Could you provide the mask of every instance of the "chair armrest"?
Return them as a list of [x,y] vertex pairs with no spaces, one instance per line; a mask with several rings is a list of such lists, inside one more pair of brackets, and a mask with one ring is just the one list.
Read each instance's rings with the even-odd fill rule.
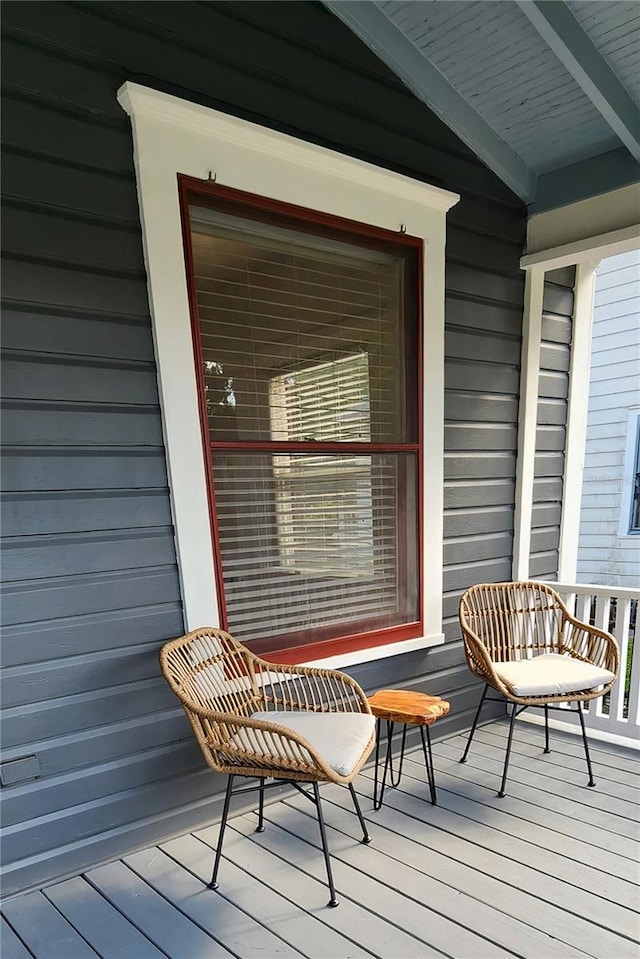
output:
[[271,776],[274,770],[285,770],[294,774],[310,775],[335,780],[340,778],[311,744],[302,736],[295,731],[279,724],[234,714],[221,713],[194,704],[188,708],[187,713],[205,755],[211,754],[215,764],[246,767],[248,776]]
[[462,624],[462,630],[466,656],[469,669],[483,680],[499,690],[506,696],[509,692],[500,678],[496,674],[493,661],[484,643],[466,624]]
[[268,674],[268,682],[263,683],[263,692],[265,707],[287,710],[298,710],[318,712],[353,712],[372,713],[367,698],[363,690],[353,678],[343,672],[326,668],[270,663],[255,656],[252,663],[258,674]]
[[564,614],[559,648],[561,652],[565,652],[581,660],[608,670],[617,676],[619,668],[619,661],[620,657],[618,643],[612,635],[605,631],[575,618],[567,609]]

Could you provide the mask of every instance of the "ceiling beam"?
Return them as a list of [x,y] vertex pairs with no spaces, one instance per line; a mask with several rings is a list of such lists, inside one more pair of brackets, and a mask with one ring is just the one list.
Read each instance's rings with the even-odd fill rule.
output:
[[602,56],[563,0],[516,0],[520,8],[612,129],[636,159],[640,161],[640,111],[625,87]]
[[[617,149],[538,175],[536,199],[529,207],[529,214],[536,213],[562,206],[593,196],[610,192],[635,183],[640,179],[638,164],[625,147],[621,145]],[[638,219],[638,210],[634,210],[636,222]]]
[[324,4],[381,58],[416,96],[420,99],[512,190],[527,203],[533,200],[536,187],[536,176],[519,156],[501,139],[489,125],[449,82],[442,74],[371,0],[324,0]]

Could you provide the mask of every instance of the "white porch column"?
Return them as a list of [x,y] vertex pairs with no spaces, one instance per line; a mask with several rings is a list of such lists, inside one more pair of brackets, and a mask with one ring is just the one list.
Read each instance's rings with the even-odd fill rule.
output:
[[526,271],[521,363],[520,394],[518,425],[512,577],[515,581],[528,579],[529,573],[536,439],[544,282],[545,268],[537,264]]
[[574,304],[565,443],[565,460],[558,567],[558,579],[562,582],[573,582],[576,576],[583,472],[587,426],[595,275],[598,258],[579,262],[576,266],[574,290]]

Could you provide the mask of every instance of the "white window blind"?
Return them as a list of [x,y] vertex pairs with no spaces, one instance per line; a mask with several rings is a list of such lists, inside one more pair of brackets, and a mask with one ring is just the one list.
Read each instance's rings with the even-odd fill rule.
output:
[[[374,571],[374,542],[371,462],[369,457],[355,454],[351,457],[324,456],[315,461],[313,457],[276,455],[272,458],[276,485],[276,518],[281,561],[285,568],[301,573],[329,573],[345,576],[372,576]],[[274,440],[370,441],[369,367],[367,354],[361,353],[272,378],[270,384],[271,433]]]
[[369,354],[362,352],[354,355],[326,362],[298,371],[272,377],[270,381],[270,397],[271,435],[273,440],[300,441],[371,441]]

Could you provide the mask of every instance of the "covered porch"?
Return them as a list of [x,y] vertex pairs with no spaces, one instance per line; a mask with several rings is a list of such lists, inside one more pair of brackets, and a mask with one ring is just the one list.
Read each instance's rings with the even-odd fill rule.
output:
[[544,756],[542,729],[519,723],[507,797],[497,799],[507,725],[499,720],[481,728],[466,765],[458,763],[466,737],[457,734],[434,744],[439,805],[431,806],[420,753],[408,754],[400,787],[387,791],[382,810],[372,812],[373,769],[369,766],[356,782],[373,840],[369,847],[359,844],[359,826],[345,790],[330,786],[323,789],[325,812],[340,907],[327,909],[326,879],[313,809],[296,794],[267,806],[265,833],[255,833],[255,813],[235,815],[226,839],[218,892],[207,889],[217,835],[217,825],[186,834],[4,903],[2,959],[79,959],[84,956],[206,959],[213,957],[423,957],[478,959],[511,956],[552,959],[621,959],[638,956],[638,763],[632,751],[599,741],[591,744],[597,788],[588,789],[581,741],[565,732],[553,731],[551,755]]
[[[628,136],[638,112],[617,86],[604,106],[621,142],[611,141],[587,102],[572,120],[592,115],[596,137],[579,156],[534,157],[545,137],[537,132],[530,145],[533,166],[465,106],[460,123],[441,124],[442,112],[367,38],[315,3],[293,3],[280,21],[274,4],[8,4],[4,24],[13,80],[8,86],[7,276],[9,426],[5,431],[7,572],[3,666],[5,726],[3,959],[268,957],[500,957],[624,959],[638,955],[638,752],[640,707],[640,656],[634,639],[639,591],[576,586],[577,490],[585,427],[586,354],[595,262],[638,243],[638,142]],[[356,780],[374,843],[362,846],[349,798],[338,786],[322,789],[340,908],[330,910],[316,820],[301,796],[268,805],[266,833],[257,834],[251,806],[237,808],[227,837],[218,893],[207,890],[222,797],[157,669],[158,649],[189,627],[219,620],[211,558],[186,566],[175,539],[208,548],[209,520],[193,522],[193,475],[185,468],[187,521],[172,501],[178,457],[169,466],[156,379],[163,361],[153,341],[131,134],[115,96],[132,78],[151,77],[153,97],[178,97],[180,115],[217,110],[235,123],[257,120],[249,151],[284,130],[325,174],[325,143],[345,166],[363,159],[381,180],[407,176],[417,189],[460,193],[439,245],[429,244],[427,294],[439,300],[426,314],[434,341],[425,352],[426,416],[424,633],[384,651],[365,648],[332,664],[350,671],[368,693],[384,685],[423,689],[451,700],[451,716],[434,730],[438,806],[429,804],[421,753],[408,758],[402,782],[373,813],[371,765]],[[507,724],[502,717],[479,730],[467,765],[458,764],[480,691],[464,663],[457,612],[461,592],[473,583],[530,578],[562,580],[561,591],[579,616],[615,633],[621,648],[621,679],[607,700],[593,703],[588,714],[596,787],[589,790],[581,741],[557,721],[548,757],[541,728],[519,722],[506,797],[497,799]],[[352,218],[403,234],[411,224],[398,205],[387,218],[368,208]],[[184,286],[182,233],[172,256],[161,256],[160,285],[172,269]],[[193,391],[190,428],[200,473],[202,445]],[[606,79],[596,34],[586,53],[598,79]],[[186,435],[181,379],[172,411],[179,436]],[[296,178],[283,176],[281,187],[251,190],[282,201]],[[179,354],[195,376],[190,331],[187,351],[164,354],[176,372]],[[571,152],[576,144],[562,113],[550,115]],[[216,182],[208,141],[197,176]],[[218,185],[239,190],[238,166],[230,162]],[[463,4],[426,4],[432,11],[465,17]],[[469,19],[464,32],[479,57],[487,53]],[[324,201],[313,183],[303,205],[319,211]],[[535,76],[554,87],[545,51]],[[160,297],[175,330],[174,294]],[[625,44],[634,35],[624,19],[617,27]],[[532,124],[523,102],[517,111],[524,129]],[[445,89],[446,118],[457,97]]]

